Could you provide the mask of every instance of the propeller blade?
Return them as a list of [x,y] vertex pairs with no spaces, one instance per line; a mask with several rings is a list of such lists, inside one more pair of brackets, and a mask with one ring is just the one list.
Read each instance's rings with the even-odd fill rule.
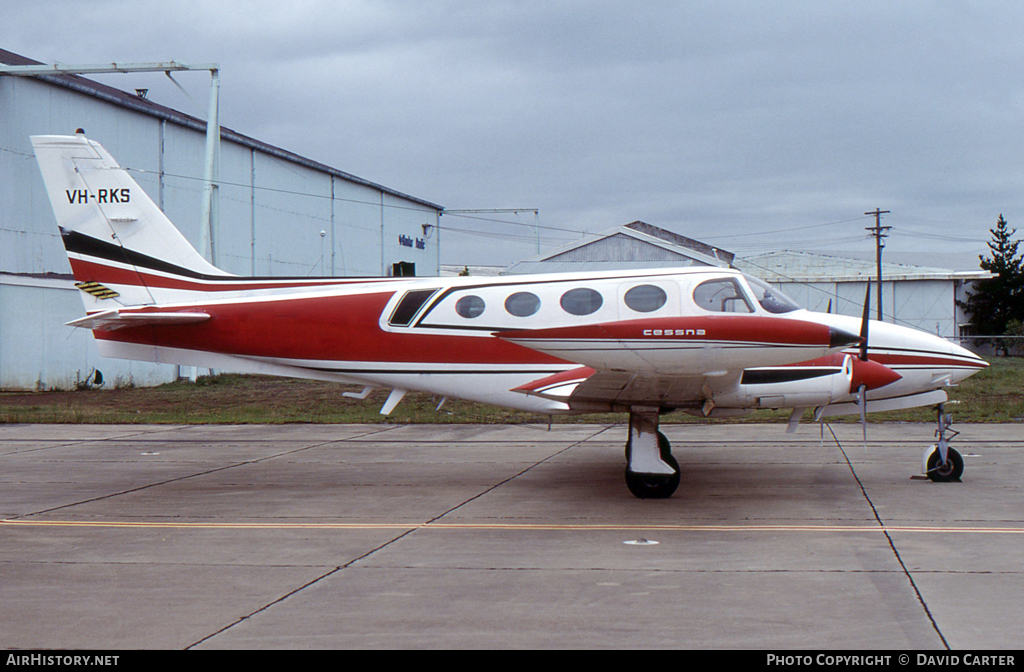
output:
[[869,279],[867,285],[862,320],[860,335],[861,340],[860,347],[860,352],[859,359],[867,362],[869,322],[871,281]]
[[866,451],[866,395],[867,389],[866,385],[861,385],[858,392],[858,401],[860,408],[860,417],[862,428],[864,446]]

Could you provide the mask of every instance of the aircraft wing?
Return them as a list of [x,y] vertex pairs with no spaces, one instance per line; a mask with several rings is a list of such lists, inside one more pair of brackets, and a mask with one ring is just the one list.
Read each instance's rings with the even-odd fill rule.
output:
[[704,401],[717,393],[725,393],[735,388],[739,383],[741,372],[724,372],[713,376],[703,375],[662,375],[620,371],[597,371],[589,367],[581,367],[533,381],[517,387],[513,391],[566,403],[574,410],[585,411],[611,410],[616,407],[647,406],[680,408],[701,406]]
[[697,376],[712,375],[758,366],[780,366],[810,360],[861,342],[860,336],[812,321],[749,315],[710,315],[654,318],[562,327],[500,331],[495,336],[519,345],[602,371],[629,371],[648,374],[693,375]]
[[858,342],[861,337],[809,321],[740,315],[645,319],[601,324],[498,332],[497,337],[582,365],[578,368],[521,385],[515,391],[563,401],[576,410],[603,410],[610,406],[697,407],[717,395],[730,392],[738,387],[743,370],[755,366],[780,366],[810,360]]

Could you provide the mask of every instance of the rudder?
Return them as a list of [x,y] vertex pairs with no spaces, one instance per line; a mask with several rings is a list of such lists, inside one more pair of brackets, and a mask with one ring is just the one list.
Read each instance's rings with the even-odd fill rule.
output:
[[121,305],[135,305],[155,302],[146,285],[145,274],[204,276],[227,276],[198,253],[143,190],[100,144],[79,134],[74,136],[31,136],[36,156],[71,265],[89,312],[106,309],[112,300]]

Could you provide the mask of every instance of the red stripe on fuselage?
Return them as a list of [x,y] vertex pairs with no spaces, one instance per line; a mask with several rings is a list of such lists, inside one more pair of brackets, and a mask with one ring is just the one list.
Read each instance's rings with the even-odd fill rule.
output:
[[212,318],[200,324],[159,327],[147,326],[94,332],[97,339],[256,357],[332,361],[409,363],[414,362],[504,364],[559,364],[562,360],[493,337],[419,334],[413,331],[387,332],[379,327],[379,318],[393,292],[202,305],[190,305],[189,310],[208,313]]
[[955,367],[965,367],[983,369],[987,367],[987,363],[981,360],[973,361],[966,359],[943,357],[937,353],[933,355],[929,354],[916,355],[908,354],[869,354],[869,359],[892,368],[903,366]]
[[80,282],[87,281],[168,289],[198,291],[243,291],[259,289],[281,289],[305,287],[326,287],[371,282],[387,282],[390,278],[360,278],[356,279],[334,278],[319,280],[254,280],[246,277],[226,276],[222,279],[200,281],[180,276],[166,276],[108,265],[74,258],[69,258],[75,279]]
[[[964,358],[957,358],[943,357],[937,353],[907,354],[868,353],[869,361],[878,363],[888,367],[911,366],[950,367],[967,367],[983,369],[988,365],[983,361],[974,361]],[[845,355],[849,354],[857,359],[859,353],[851,351],[833,354],[799,363],[785,366],[799,367],[822,366],[842,366]]]

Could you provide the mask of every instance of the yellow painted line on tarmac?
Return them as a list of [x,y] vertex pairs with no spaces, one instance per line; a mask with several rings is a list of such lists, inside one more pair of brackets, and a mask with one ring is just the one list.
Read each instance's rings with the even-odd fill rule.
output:
[[17,520],[0,519],[0,526],[88,528],[117,528],[219,530],[413,530],[421,529],[440,530],[567,531],[591,532],[600,531],[707,532],[760,532],[873,533],[886,531],[890,532],[954,534],[1024,534],[1024,527],[971,527],[843,525],[708,525],[548,524],[486,523],[279,523],[262,522],[242,523],[134,521]]

